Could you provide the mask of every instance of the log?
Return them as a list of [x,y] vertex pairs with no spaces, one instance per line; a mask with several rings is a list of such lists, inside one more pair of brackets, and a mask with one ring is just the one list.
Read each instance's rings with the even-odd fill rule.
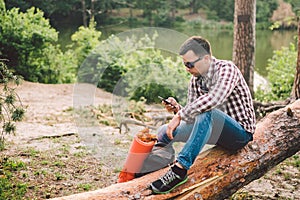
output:
[[155,195],[148,189],[148,185],[169,170],[166,168],[128,182],[115,184],[105,188],[58,198],[55,200],[64,200],[119,199],[213,199],[223,199],[228,197],[245,185],[262,176],[270,169],[300,150],[300,99],[282,109],[273,112],[269,114],[258,123],[256,131],[254,135],[254,140],[245,147],[237,152],[230,152],[219,147],[215,147],[199,154],[194,164],[189,171],[189,180],[184,184],[177,188],[169,194],[159,195]]

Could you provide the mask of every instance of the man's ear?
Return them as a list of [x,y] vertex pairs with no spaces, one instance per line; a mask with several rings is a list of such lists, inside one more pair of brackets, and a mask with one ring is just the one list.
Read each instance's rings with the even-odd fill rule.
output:
[[209,64],[211,59],[210,54],[209,56],[208,54],[204,56],[204,60],[206,64]]

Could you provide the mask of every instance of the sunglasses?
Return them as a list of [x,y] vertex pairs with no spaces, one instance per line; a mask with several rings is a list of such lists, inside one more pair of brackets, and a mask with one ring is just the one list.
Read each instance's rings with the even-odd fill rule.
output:
[[203,60],[203,57],[199,57],[199,58],[192,62],[183,62],[186,67],[190,69],[194,67],[195,63],[201,60],[202,58]]

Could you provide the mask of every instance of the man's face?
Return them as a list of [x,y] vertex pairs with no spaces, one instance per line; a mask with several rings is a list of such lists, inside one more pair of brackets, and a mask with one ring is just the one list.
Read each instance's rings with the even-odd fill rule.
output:
[[205,55],[204,57],[200,57],[195,54],[192,50],[188,50],[187,53],[181,56],[185,65],[187,71],[194,76],[205,75],[207,72],[208,71],[210,62],[209,63],[210,57],[209,55]]

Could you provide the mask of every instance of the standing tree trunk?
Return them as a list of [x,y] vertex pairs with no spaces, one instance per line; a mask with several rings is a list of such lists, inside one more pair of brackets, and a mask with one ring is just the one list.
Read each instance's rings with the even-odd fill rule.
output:
[[86,10],[87,12],[86,7],[85,0],[81,0],[82,7],[82,11],[83,23],[84,27],[87,27],[88,21],[87,23],[87,19]]
[[190,14],[196,14],[198,11],[196,4],[196,0],[192,0],[190,3]]
[[252,96],[254,95],[253,88],[254,65],[255,61],[255,33],[256,11],[256,0],[235,0],[234,23],[234,31],[233,54],[233,62],[238,66],[242,73],[250,89]]
[[300,19],[298,19],[298,56],[297,61],[296,72],[294,82],[292,93],[292,98],[299,99],[300,97]]
[[95,18],[95,5],[94,7],[95,3],[95,0],[91,0],[91,8],[90,17],[93,21]]
[[176,15],[175,17],[176,14],[176,0],[171,0],[170,4],[171,10],[171,17],[172,21],[176,21],[175,20]]

